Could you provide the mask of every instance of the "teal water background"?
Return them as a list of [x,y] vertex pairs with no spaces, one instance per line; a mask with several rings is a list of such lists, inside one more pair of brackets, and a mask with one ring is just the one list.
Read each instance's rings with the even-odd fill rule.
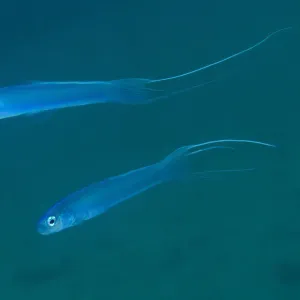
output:
[[[292,25],[295,30],[278,34],[254,51],[210,70],[192,76],[182,81],[169,83],[169,88],[216,79],[220,81],[203,88],[149,105],[135,107],[102,105],[71,109],[43,115],[0,120],[1,151],[0,232],[1,236],[0,275],[1,299],[85,300],[102,299],[142,299],[263,300],[300,299],[300,186],[299,85],[300,47],[299,36],[300,4],[293,0],[283,2],[263,1],[150,1],[65,1],[32,1],[11,1],[1,7],[0,84],[4,85],[33,80],[108,80],[126,77],[160,78],[178,74],[215,61],[254,44],[272,31]],[[37,235],[36,226],[37,219],[54,203],[66,195],[92,182],[158,161],[177,147],[220,138],[242,138],[262,140],[280,146],[277,150],[246,146],[232,154],[208,153],[199,158],[199,169],[231,167],[257,167],[258,171],[249,174],[160,186],[115,208],[108,213],[79,227],[48,237]]]

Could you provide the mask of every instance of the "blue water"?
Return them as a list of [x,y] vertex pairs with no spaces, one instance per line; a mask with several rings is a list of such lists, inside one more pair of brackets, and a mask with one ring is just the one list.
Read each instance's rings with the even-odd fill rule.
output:
[[[241,50],[265,37],[269,33],[285,26],[294,26],[295,30],[278,35],[254,51],[225,64],[183,80],[168,83],[167,88],[184,86],[210,80],[220,80],[203,88],[149,105],[134,107],[106,105],[71,109],[48,114],[4,120],[0,122],[1,149],[0,232],[1,237],[0,274],[1,299],[59,300],[136,299],[268,300],[299,299],[300,295],[300,185],[299,90],[299,1],[220,1],[173,0],[144,2],[140,1],[59,1],[43,2],[14,0],[0,6],[0,30],[2,41],[0,49],[0,85],[36,80],[109,80],[127,77],[159,78],[183,73]],[[36,231],[36,220],[55,202],[66,195],[92,182],[158,161],[179,146],[213,140],[220,138],[243,138],[260,140],[280,145],[277,151],[246,146],[235,152],[220,156],[210,153],[198,158],[199,169],[258,167],[255,173],[161,186],[115,208],[108,213],[81,226],[49,237],[40,236]]]

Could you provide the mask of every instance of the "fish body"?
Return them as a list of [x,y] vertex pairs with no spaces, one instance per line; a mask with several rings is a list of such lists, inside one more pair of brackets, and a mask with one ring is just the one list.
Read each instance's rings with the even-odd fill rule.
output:
[[21,115],[34,114],[45,111],[97,103],[106,102],[108,98],[111,87],[111,82],[34,82],[34,83],[0,88],[0,119]]
[[[165,178],[163,178],[158,165],[153,165],[138,169],[137,169],[119,176],[112,177],[90,185],[69,195],[65,198],[54,205],[40,221],[38,227],[38,231],[42,234],[48,234],[54,231],[56,232],[72,226],[78,225],[84,221],[88,220],[105,212],[110,208],[126,200],[163,182]],[[48,220],[51,216],[55,216],[55,226],[51,227]]]
[[[80,224],[85,221],[107,212],[111,208],[158,185],[169,181],[180,180],[190,175],[194,175],[206,178],[213,171],[201,172],[195,173],[191,172],[189,157],[201,152],[214,149],[233,149],[232,147],[222,146],[214,146],[203,148],[206,145],[222,143],[248,143],[257,144],[270,147],[276,147],[269,144],[255,141],[243,140],[218,140],[200,144],[181,147],[174,151],[162,160],[157,163],[127,172],[90,185],[69,195],[52,206],[39,220],[37,226],[37,231],[43,235],[49,235]],[[244,171],[242,170],[218,170],[214,172]]]
[[166,81],[170,81],[188,76],[223,63],[252,50],[265,42],[274,35],[280,32],[291,29],[291,27],[278,30],[270,34],[262,40],[254,45],[227,57],[186,73],[164,78],[157,79],[137,78],[130,78],[108,81],[97,81],[51,82],[35,82],[28,84],[4,87],[0,89],[0,119],[23,115],[34,114],[45,111],[99,103],[112,103],[136,105],[149,103],[188,91],[192,89],[206,85],[207,83],[198,84],[198,85],[168,92],[151,88],[149,85]]
[[[0,88],[0,119],[8,118],[23,115],[31,115],[47,111],[71,107],[75,107],[100,103],[108,103],[129,104],[133,105],[146,103],[154,101],[155,99],[166,98],[163,90],[156,90],[145,87],[149,83],[149,79],[133,78],[128,79],[123,79],[108,81],[85,81],[63,82],[35,82],[28,84],[4,87]],[[198,87],[196,86],[179,91],[171,92],[171,94],[174,94]],[[205,85],[205,83],[198,86]]]

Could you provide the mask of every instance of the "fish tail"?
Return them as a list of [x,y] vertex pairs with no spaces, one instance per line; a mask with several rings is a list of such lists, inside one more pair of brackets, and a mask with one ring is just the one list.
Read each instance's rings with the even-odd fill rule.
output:
[[162,160],[159,165],[162,176],[165,181],[181,180],[187,177],[190,173],[191,167],[186,156],[185,157],[185,152],[183,148],[178,148]]
[[[254,168],[238,169],[214,170],[204,171],[194,171],[194,168],[191,157],[195,156],[197,154],[205,151],[220,150],[235,150],[235,148],[225,144],[243,143],[247,143],[254,144],[262,146],[275,148],[277,146],[263,142],[248,140],[242,140],[228,139],[226,140],[219,140],[211,141],[199,144],[184,146],[177,149],[170,154],[161,161],[160,164],[162,175],[165,181],[180,180],[186,179],[188,177],[192,176],[196,176],[202,178],[208,178],[212,176],[217,174],[232,173],[250,171],[254,170]],[[223,144],[225,145],[218,145]]]
[[123,79],[110,81],[111,85],[110,86],[108,98],[112,101],[110,102],[125,104],[137,105],[141,104],[145,104],[153,102],[159,99],[166,98],[167,96],[165,91],[161,90],[153,89],[146,86],[152,81],[148,79],[136,78],[131,78],[129,79]]
[[215,82],[218,80],[213,80],[196,85],[172,91],[168,91],[161,89],[154,89],[149,87],[150,83],[156,82],[149,79],[137,78],[126,79],[114,80],[110,82],[109,93],[108,98],[111,99],[111,102],[131,105],[148,104],[160,100],[169,98],[177,95],[182,94],[207,85]]
[[[160,165],[163,178],[166,181],[179,181],[184,180],[192,175],[201,174],[204,178],[206,174],[205,172],[193,172],[193,166],[192,161],[187,151],[189,146],[185,146],[177,149],[170,154],[161,161]],[[216,146],[214,147],[204,148],[200,151],[206,151],[216,149],[233,149],[229,147]]]

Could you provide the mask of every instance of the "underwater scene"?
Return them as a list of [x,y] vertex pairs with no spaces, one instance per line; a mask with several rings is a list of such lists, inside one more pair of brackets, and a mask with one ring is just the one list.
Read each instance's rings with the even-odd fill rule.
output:
[[300,1],[288,0],[284,3],[271,1],[230,1],[163,0],[143,1],[55,0],[48,2],[34,0],[1,2],[0,19],[2,43],[0,49],[0,131],[1,147],[0,232],[1,236],[0,275],[1,299],[60,300],[166,300],[291,300],[300,299],[300,86],[299,80],[300,54]]

